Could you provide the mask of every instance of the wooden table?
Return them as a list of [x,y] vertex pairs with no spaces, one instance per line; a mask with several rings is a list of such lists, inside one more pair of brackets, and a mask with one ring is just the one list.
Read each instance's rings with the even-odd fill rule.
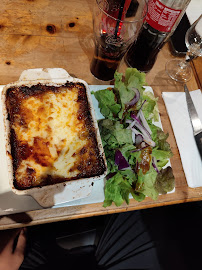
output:
[[[68,71],[71,75],[83,79],[89,84],[106,84],[99,81],[94,78],[89,71],[89,67],[93,52],[92,15],[92,6],[93,0],[79,0],[75,1],[71,0],[66,1],[60,0],[17,0],[14,2],[11,0],[2,0],[0,12],[0,84],[3,85],[18,80],[19,76],[23,70],[33,68],[51,68],[58,67],[63,68]],[[171,145],[174,156],[170,159],[176,180],[176,189],[175,193],[165,195],[161,195],[156,202],[147,197],[143,202],[139,203],[132,199],[129,205],[124,204],[120,207],[111,206],[106,209],[102,207],[102,203],[98,203],[90,205],[75,206],[53,209],[46,209],[0,217],[0,229],[6,229],[59,221],[114,213],[168,205],[202,200],[202,188],[190,189],[187,185],[181,161],[171,125],[161,95],[162,91],[183,91],[183,86],[170,80],[165,72],[165,64],[167,60],[175,57],[171,55],[167,43],[158,56],[157,61],[151,72],[147,74],[147,83],[153,88],[155,95],[159,97],[159,108],[164,131],[170,133],[168,141]],[[194,90],[199,88],[199,83],[202,79],[200,66],[201,60],[197,60],[195,74],[198,74],[198,79],[194,77],[187,83],[189,90]],[[121,72],[125,70],[126,66],[123,62],[120,68]]]

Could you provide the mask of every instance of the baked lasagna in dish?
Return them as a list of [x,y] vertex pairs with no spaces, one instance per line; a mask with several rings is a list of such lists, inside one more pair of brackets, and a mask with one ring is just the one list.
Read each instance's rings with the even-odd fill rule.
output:
[[6,106],[10,129],[10,141],[13,166],[14,183],[14,187],[21,190],[64,182],[66,181],[87,178],[102,175],[106,170],[106,166],[102,154],[100,154],[99,146],[88,101],[85,84],[79,83],[67,82],[63,85],[46,85],[40,84],[29,86],[16,86],[8,88],[6,92]]

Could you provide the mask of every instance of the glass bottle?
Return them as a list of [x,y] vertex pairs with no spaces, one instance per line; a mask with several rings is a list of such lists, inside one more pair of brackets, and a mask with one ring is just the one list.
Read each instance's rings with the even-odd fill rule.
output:
[[151,70],[156,60],[158,54],[163,46],[175,30],[185,12],[190,0],[148,0],[148,12],[141,30],[136,40],[130,47],[125,56],[125,61],[128,66],[136,68],[140,71],[147,72]]

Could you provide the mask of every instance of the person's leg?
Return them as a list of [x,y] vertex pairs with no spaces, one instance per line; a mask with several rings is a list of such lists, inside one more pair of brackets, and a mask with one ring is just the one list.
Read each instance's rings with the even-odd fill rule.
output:
[[48,266],[52,261],[54,265],[54,259],[60,256],[62,256],[60,257],[66,256],[66,251],[63,249],[57,246],[55,237],[54,230],[51,231],[48,226],[37,226],[35,227],[28,227],[27,232],[27,244],[25,257],[23,262],[20,268],[20,270],[37,269],[49,269],[45,267]]
[[99,268],[110,269],[108,270],[135,269],[141,269],[156,270],[161,269],[159,264],[158,257],[156,251],[155,243],[151,237],[143,220],[140,211],[134,211],[132,212],[123,213],[119,214],[115,214],[111,216],[103,234],[97,247],[96,253],[96,257]]
[[182,204],[167,206],[160,207],[142,210],[141,211],[144,222],[147,226],[147,227],[152,239],[154,239],[156,243],[156,248],[160,264],[163,270],[184,270],[201,269],[201,247],[202,235],[201,231],[202,225],[202,212],[200,206],[200,202],[190,202]]
[[95,246],[90,246],[80,247],[68,250],[64,249],[57,245],[56,240],[56,233],[54,230],[57,224],[53,224],[49,226],[44,225],[33,227],[28,228],[27,242],[27,249],[24,260],[19,270],[46,270],[65,269],[72,270],[85,268],[89,270],[95,270],[95,255],[94,257],[95,250]]

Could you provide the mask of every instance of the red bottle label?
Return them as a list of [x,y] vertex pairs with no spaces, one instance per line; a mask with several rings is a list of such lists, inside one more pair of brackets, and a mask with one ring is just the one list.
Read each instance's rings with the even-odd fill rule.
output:
[[159,0],[149,0],[148,5],[148,12],[145,20],[150,26],[157,30],[164,32],[169,32],[173,29],[172,28],[180,14],[182,10],[178,10],[170,8],[161,3]]

